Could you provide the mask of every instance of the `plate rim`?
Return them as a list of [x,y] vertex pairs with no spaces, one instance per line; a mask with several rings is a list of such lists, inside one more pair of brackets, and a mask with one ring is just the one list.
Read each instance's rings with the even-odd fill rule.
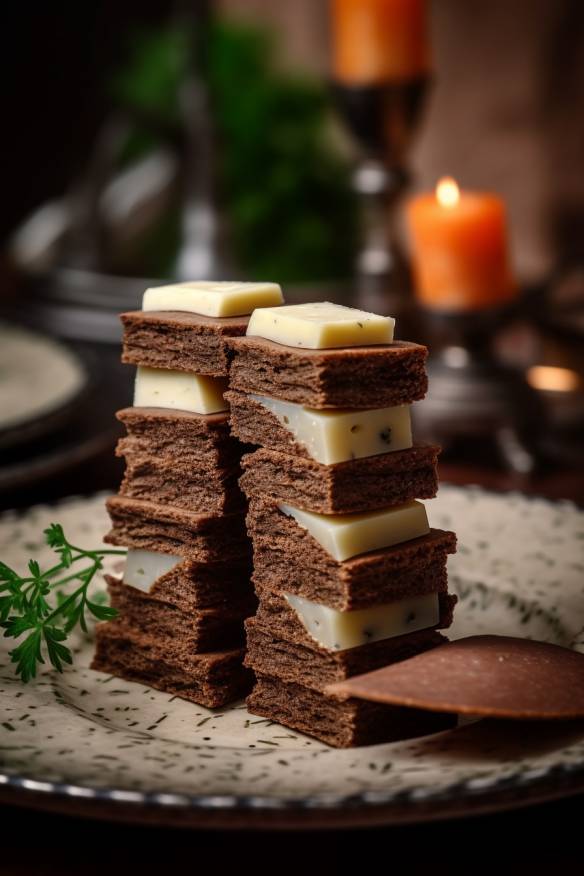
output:
[[[76,806],[107,805],[130,813],[130,820],[141,821],[141,812],[187,813],[203,820],[208,816],[223,828],[231,815],[273,818],[273,825],[262,822],[262,826],[281,827],[287,817],[313,815],[315,819],[336,813],[363,813],[373,821],[385,812],[379,823],[398,821],[402,823],[449,818],[458,815],[480,814],[504,808],[510,809],[584,792],[584,761],[576,763],[556,765],[520,774],[514,773],[490,783],[488,788],[468,787],[472,779],[433,793],[424,788],[393,792],[374,791],[345,795],[319,794],[290,798],[269,797],[260,795],[215,795],[132,791],[110,788],[92,788],[88,786],[31,779],[26,777],[0,773],[0,798],[4,791],[14,792],[18,804],[42,800],[48,803],[56,799],[61,804],[75,801]],[[394,807],[400,814],[385,811]]]

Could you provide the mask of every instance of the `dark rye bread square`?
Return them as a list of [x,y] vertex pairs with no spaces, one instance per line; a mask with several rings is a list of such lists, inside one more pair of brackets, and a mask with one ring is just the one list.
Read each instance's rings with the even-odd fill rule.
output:
[[258,616],[246,620],[247,650],[244,664],[260,674],[299,684],[322,692],[326,685],[403,660],[446,643],[448,639],[438,632],[426,630],[341,651],[329,651],[313,641],[309,644],[291,641],[279,637],[275,630],[265,624]]
[[240,558],[248,554],[250,547],[245,528],[245,520],[243,514],[234,513],[226,515],[196,514],[180,508],[164,506],[153,502],[116,495],[105,501],[112,523],[112,528],[104,539],[107,543],[126,547],[174,554],[203,562],[223,561],[234,558]]
[[169,603],[184,612],[194,612],[211,607],[228,608],[231,603],[254,599],[254,593],[251,581],[251,557],[245,557],[239,560],[208,562],[201,562],[189,559],[185,559],[156,580],[147,594],[149,599]]
[[126,468],[123,480],[119,491],[121,495],[185,509],[197,513],[222,514],[245,510],[245,500],[238,483],[240,468],[237,464],[230,469],[218,469],[199,461],[193,464],[177,461],[171,463],[155,456],[130,453],[126,457]]
[[185,612],[172,604],[149,598],[148,594],[127,586],[119,579],[106,575],[111,606],[119,612],[119,617],[127,627],[154,637],[161,647],[180,653],[211,651],[226,647],[242,646],[244,638],[243,621],[254,613],[257,601],[252,597],[234,600],[231,604]]
[[233,353],[230,370],[230,389],[260,395],[265,395],[319,409],[341,407],[365,409],[407,404],[423,398],[427,390],[426,360],[428,351],[425,346],[399,340],[387,345],[317,350],[289,347],[257,337],[239,337],[226,342]]
[[250,712],[316,738],[333,747],[344,748],[377,744],[415,737],[454,727],[457,721],[454,716],[378,704],[355,699],[339,700],[298,684],[288,683],[260,674],[253,690],[246,702]]
[[116,450],[117,456],[154,456],[158,459],[173,464],[179,463],[193,465],[202,462],[210,468],[224,469],[236,466],[244,450],[244,446],[230,435],[229,418],[227,412],[206,415],[182,411],[159,408],[131,407],[119,411],[116,415],[125,427],[127,435],[119,440]]
[[244,473],[240,480],[240,486],[249,498],[264,497],[310,511],[325,514],[340,514],[372,511],[404,503],[416,498],[434,498],[438,488],[436,465],[440,447],[428,445],[418,445],[409,449],[325,466],[313,460],[263,448],[242,457]]
[[246,695],[252,687],[253,676],[250,670],[243,666],[243,649],[237,649],[188,655],[188,658],[160,646],[153,637],[130,629],[118,620],[105,623],[96,626],[96,648],[91,668],[133,682],[137,682],[209,708],[219,708]]
[[[259,600],[259,604],[255,618],[263,627],[271,630],[277,638],[308,647],[319,647],[317,642],[306,629],[295,611],[289,604],[282,592],[256,585],[256,593]],[[445,581],[440,583],[440,587],[432,584],[427,590],[415,595],[438,594],[439,608],[439,621],[432,629],[445,629],[452,625],[454,607],[457,601],[457,597],[448,593],[446,589],[447,585]],[[397,600],[384,600],[376,599],[369,607],[373,607]],[[364,645],[365,649],[373,645]]]
[[303,528],[292,518],[284,514],[272,503],[254,500],[250,504],[247,519],[248,531],[253,541],[254,551],[254,583],[258,589],[263,586],[273,590],[284,590],[340,610],[350,610],[419,594],[432,589],[446,589],[446,565],[447,555],[456,551],[456,535],[452,532],[432,528],[429,534],[391,547],[365,553],[342,562],[337,561]]
[[123,329],[123,344],[122,361],[129,364],[191,372],[217,377],[227,377],[229,368],[229,355],[226,343],[226,338],[244,335],[249,321],[249,316],[217,318],[183,312],[134,311],[121,314]]

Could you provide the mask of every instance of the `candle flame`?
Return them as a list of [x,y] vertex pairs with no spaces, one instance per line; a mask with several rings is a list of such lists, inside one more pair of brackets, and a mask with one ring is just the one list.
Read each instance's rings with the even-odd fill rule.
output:
[[450,177],[443,177],[438,183],[436,187],[436,197],[441,206],[448,208],[452,208],[458,203],[460,196],[459,188],[455,180]]

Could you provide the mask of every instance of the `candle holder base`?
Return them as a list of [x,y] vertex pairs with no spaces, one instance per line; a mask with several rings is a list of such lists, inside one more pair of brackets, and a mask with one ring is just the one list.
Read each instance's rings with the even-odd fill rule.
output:
[[440,336],[445,344],[428,362],[429,390],[423,405],[413,406],[414,420],[420,435],[446,446],[457,438],[472,440],[490,438],[498,450],[506,467],[515,472],[525,474],[537,468],[542,457],[541,446],[546,416],[545,409],[539,396],[527,383],[522,373],[498,361],[491,351],[491,341],[496,330],[510,318],[514,308],[495,308],[479,312],[451,314],[426,313],[434,337]]

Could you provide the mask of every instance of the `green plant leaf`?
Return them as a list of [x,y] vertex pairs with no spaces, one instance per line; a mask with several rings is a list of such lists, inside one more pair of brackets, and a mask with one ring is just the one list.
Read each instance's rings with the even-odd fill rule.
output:
[[38,627],[18,645],[15,649],[10,652],[11,661],[16,664],[16,672],[24,683],[27,683],[36,676],[38,663],[44,664],[44,659],[42,655],[42,630]]
[[67,638],[67,633],[65,630],[48,626],[44,628],[44,635],[49,659],[53,667],[59,672],[63,672],[63,664],[72,664],[72,655],[70,650],[61,643]]
[[[0,561],[0,625],[6,637],[20,640],[10,654],[17,675],[26,683],[36,676],[38,665],[45,663],[45,653],[52,667],[60,672],[72,661],[72,652],[64,643],[71,632],[78,626],[83,632],[88,632],[86,608],[91,616],[105,621],[118,613],[108,606],[88,600],[89,588],[96,574],[102,568],[103,554],[126,554],[123,550],[100,549],[96,550],[84,550],[69,543],[60,524],[53,524],[44,531],[46,541],[60,557],[60,563],[45,570],[41,568],[39,561],[33,558],[29,560],[28,567],[31,577],[23,577]],[[81,560],[86,560],[88,564],[80,568],[75,565]]]

